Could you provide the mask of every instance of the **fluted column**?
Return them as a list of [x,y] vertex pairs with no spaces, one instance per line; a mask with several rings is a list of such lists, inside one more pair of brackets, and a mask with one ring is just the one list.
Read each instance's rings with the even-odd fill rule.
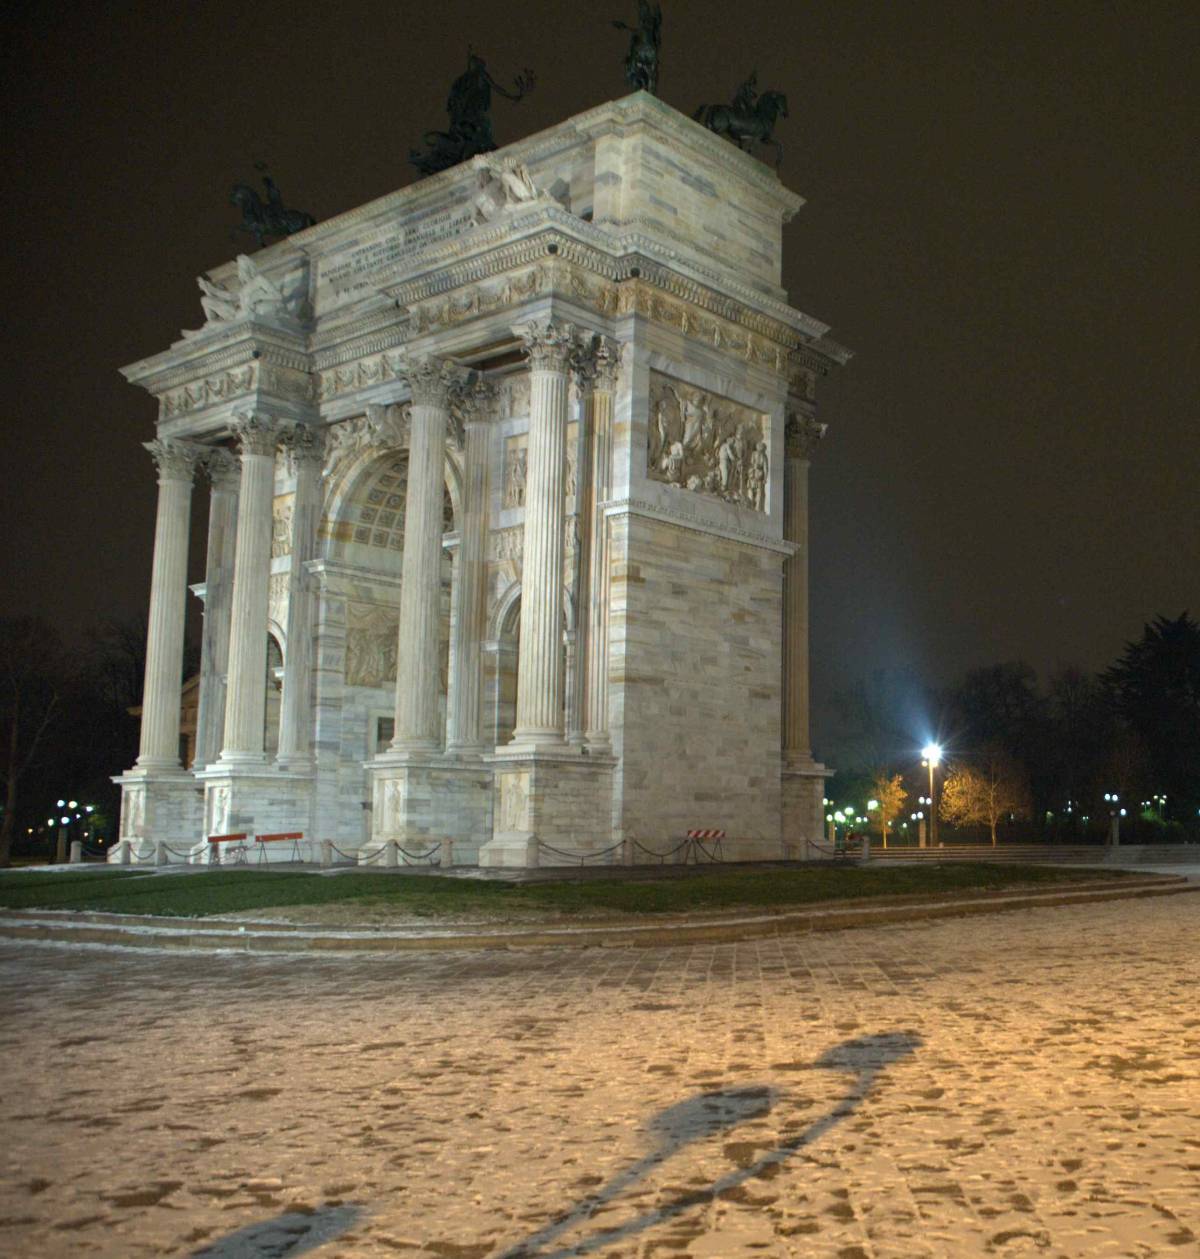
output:
[[400,607],[393,751],[433,752],[439,745],[439,647],[440,587],[447,422],[452,395],[460,389],[467,375],[463,369],[446,361],[430,358],[400,365],[412,392],[411,424]]
[[194,472],[200,449],[188,442],[168,439],[144,443],[157,465],[159,485],[152,572],[138,767],[144,769],[180,770],[179,749],[180,713],[190,511]]
[[784,763],[800,765],[811,761],[809,718],[808,499],[808,463],[827,427],[809,416],[796,411],[788,416],[785,433],[786,455],[784,473],[784,539],[796,545],[795,553],[784,563],[783,688],[782,738]]
[[603,505],[612,495],[612,439],[614,401],[621,354],[620,344],[608,338],[598,337],[595,342],[591,405],[591,487],[587,510],[590,529],[586,575],[586,617],[585,658],[583,669],[585,702],[584,728],[587,747],[605,753],[610,747],[608,723],[608,614],[609,592],[609,531]]
[[463,401],[464,437],[464,471],[462,493],[460,544],[455,560],[450,679],[447,712],[447,750],[462,755],[476,755],[484,749],[481,733],[481,647],[486,629],[486,543],[489,512],[488,495],[489,434],[495,398],[494,386],[483,380],[476,382]]
[[215,449],[205,454],[204,467],[211,483],[201,655],[201,676],[198,700],[196,745],[194,768],[199,769],[215,761],[220,754],[223,732],[229,647],[232,591],[240,469],[238,459],[227,449]]
[[529,361],[531,382],[531,414],[528,442],[516,724],[513,745],[560,746],[563,738],[563,563],[564,483],[568,402],[568,366],[577,342],[573,326],[545,320],[519,328]]
[[241,450],[240,498],[236,538],[224,741],[220,759],[223,764],[265,764],[264,738],[269,590],[277,424],[268,416],[253,415],[234,422],[233,429]]
[[312,582],[305,566],[313,557],[320,505],[320,479],[324,454],[323,434],[306,425],[297,425],[285,439],[295,470],[295,494],[293,507],[284,671],[277,762],[281,768],[295,772],[306,772],[312,770],[312,705],[313,611]]

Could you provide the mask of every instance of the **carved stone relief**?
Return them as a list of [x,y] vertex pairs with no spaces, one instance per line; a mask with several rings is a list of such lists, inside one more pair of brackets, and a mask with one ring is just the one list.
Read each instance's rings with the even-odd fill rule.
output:
[[366,603],[350,602],[347,606],[345,677],[347,685],[380,687],[395,681],[398,640],[398,613],[396,609]]
[[331,480],[340,467],[349,459],[368,448],[405,448],[409,443],[411,415],[409,404],[377,405],[368,406],[366,414],[331,426],[326,433],[326,453],[323,476]]
[[647,474],[649,478],[675,487],[712,496],[756,511],[765,512],[769,470],[767,419],[760,412],[655,373],[651,379]]
[[273,558],[289,554],[292,546],[292,525],[294,513],[294,495],[281,495],[274,500],[272,516],[272,540],[271,553]]
[[545,267],[537,266],[526,271],[507,275],[495,285],[474,285],[453,296],[431,298],[411,306],[410,334],[415,336],[454,326],[478,317],[517,305],[542,291],[546,281]]
[[499,793],[499,804],[496,830],[503,832],[518,832],[530,830],[529,809],[529,771],[502,773],[498,775]]
[[503,508],[523,508],[525,503],[527,472],[527,438],[523,435],[519,437],[510,437],[506,444],[503,487]]
[[145,790],[127,787],[122,792],[120,830],[121,839],[142,839],[145,834]]
[[206,801],[206,835],[229,833],[230,788],[226,786],[216,786],[209,789]]

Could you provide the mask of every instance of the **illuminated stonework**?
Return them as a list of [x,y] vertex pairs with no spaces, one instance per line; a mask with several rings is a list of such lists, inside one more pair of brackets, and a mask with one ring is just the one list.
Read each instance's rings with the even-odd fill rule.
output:
[[[727,857],[798,856],[819,833],[822,773],[808,749],[807,470],[822,427],[813,413],[819,380],[847,357],[820,322],[791,306],[781,285],[782,224],[803,204],[769,168],[641,92],[320,224],[202,277],[202,326],[124,373],[160,401],[154,454],[160,478],[142,750],[123,778],[122,849],[147,860],[160,840],[207,860],[206,833],[302,831],[316,856],[325,838],[366,861],[427,849],[458,865],[633,860],[674,845],[689,827],[725,828]],[[195,765],[177,763],[184,587],[195,468],[208,473],[209,530]]]

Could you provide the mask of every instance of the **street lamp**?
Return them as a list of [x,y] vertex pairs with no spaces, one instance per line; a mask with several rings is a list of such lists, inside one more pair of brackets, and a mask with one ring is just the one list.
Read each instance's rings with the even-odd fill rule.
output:
[[935,769],[940,763],[943,751],[940,745],[931,742],[922,749],[922,765],[928,767],[929,777],[930,842],[930,846],[937,846],[938,834],[937,813],[935,795]]

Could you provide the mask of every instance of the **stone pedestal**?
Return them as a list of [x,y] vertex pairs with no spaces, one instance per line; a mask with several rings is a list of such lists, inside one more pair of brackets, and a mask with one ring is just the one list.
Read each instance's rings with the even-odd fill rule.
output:
[[[209,855],[205,841],[209,835],[237,833],[259,834],[303,832],[309,859],[315,860],[319,855],[319,837],[313,834],[313,782],[308,776],[281,772],[270,766],[255,772],[241,766],[231,769],[218,764],[197,772],[195,777],[203,787],[203,825],[199,843],[195,845],[197,859],[207,860]],[[268,861],[292,861],[292,845],[280,843],[266,848],[265,855]]]
[[[112,780],[121,788],[121,810],[118,839],[129,845],[134,862],[153,860],[156,842],[163,842],[180,854],[189,851],[194,846],[202,825],[204,793],[192,774],[182,771],[145,771],[134,769]],[[109,855],[109,861],[120,860],[120,844]]]
[[598,862],[621,865],[620,850],[601,855],[613,848],[612,825],[613,759],[542,751],[530,755],[504,750],[489,758],[494,777],[494,804],[492,838],[479,850],[478,863],[484,867],[578,865],[581,857],[596,853]]
[[371,847],[394,840],[411,859],[425,855],[437,843],[442,843],[441,864],[476,864],[481,843],[491,832],[492,795],[490,770],[481,763],[462,763],[451,757],[436,755],[422,758],[410,753],[402,758],[385,755],[370,763],[371,795]]
[[782,855],[785,859],[806,860],[822,855],[811,845],[822,842],[824,828],[824,809],[823,802],[826,782],[834,772],[819,763],[810,760],[805,763],[785,763],[781,771],[781,809]]

